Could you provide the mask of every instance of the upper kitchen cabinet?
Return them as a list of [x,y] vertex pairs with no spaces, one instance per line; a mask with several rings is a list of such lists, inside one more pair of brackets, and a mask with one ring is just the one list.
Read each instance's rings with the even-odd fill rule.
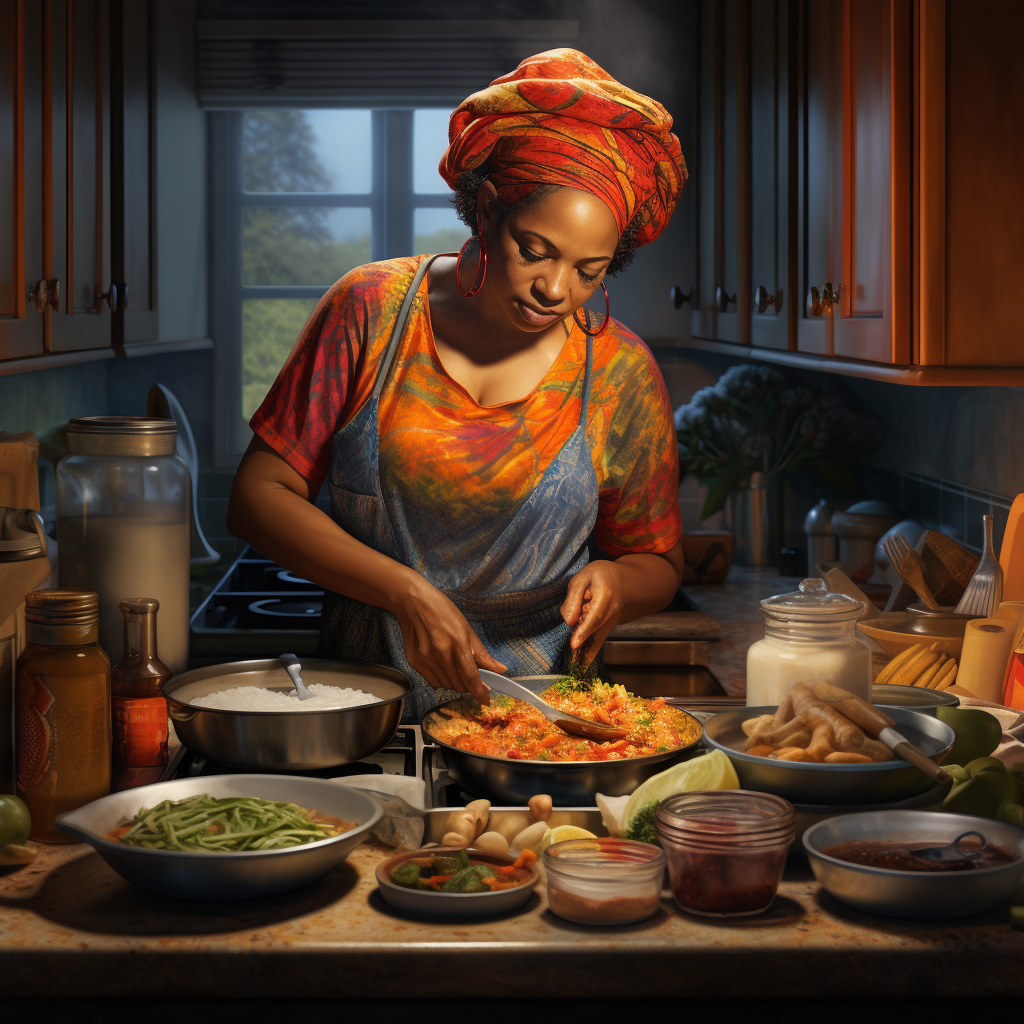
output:
[[0,89],[0,219],[0,360],[105,349],[123,342],[157,337],[153,272],[151,46],[148,3],[99,0],[0,0]]
[[790,111],[793,89],[790,61],[795,12],[789,0],[701,0],[699,29],[700,49],[699,84],[700,134],[695,164],[700,211],[698,239],[699,269],[691,331],[695,337],[788,350],[789,346],[794,263],[790,253],[791,215],[796,214],[790,172],[795,153]]
[[911,351],[911,14],[910,0],[802,0],[797,49],[799,65],[799,276],[803,287],[797,325],[797,350],[888,363],[908,363]]

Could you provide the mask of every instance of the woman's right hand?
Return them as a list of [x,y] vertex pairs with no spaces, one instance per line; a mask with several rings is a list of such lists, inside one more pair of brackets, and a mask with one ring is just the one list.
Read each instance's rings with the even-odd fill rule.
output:
[[507,667],[492,657],[455,604],[420,575],[411,573],[409,587],[394,611],[401,627],[406,657],[409,663],[432,687],[470,693],[482,704],[489,704],[489,691],[480,678],[478,668],[505,674]]

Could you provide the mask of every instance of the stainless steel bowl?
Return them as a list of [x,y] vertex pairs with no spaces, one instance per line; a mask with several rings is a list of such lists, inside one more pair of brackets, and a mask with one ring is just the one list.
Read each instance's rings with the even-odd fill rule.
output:
[[191,699],[238,686],[262,686],[288,693],[294,688],[278,659],[266,659],[214,665],[175,676],[162,686],[177,736],[190,749],[214,761],[251,769],[304,770],[335,766],[359,760],[381,749],[394,736],[401,718],[405,698],[413,691],[412,683],[403,673],[388,667],[311,658],[302,660],[302,678],[307,685],[318,683],[360,689],[382,698],[380,703],[333,710],[284,712],[226,711],[190,705]]
[[893,684],[871,684],[871,703],[878,705],[885,705],[903,708],[934,716],[937,706],[957,707],[961,703],[958,696],[948,692],[922,687]]
[[[362,792],[322,779],[255,774],[214,776],[168,781],[112,794],[56,817],[57,828],[91,845],[116,872],[130,882],[150,892],[183,899],[220,901],[261,897],[285,892],[316,881],[341,863],[353,849],[361,843],[383,814],[380,805]],[[165,800],[177,800],[204,793],[214,797],[249,796],[295,804],[357,823],[356,828],[332,838],[282,850],[205,853],[153,850],[134,847],[106,838],[109,831],[134,816],[141,807],[151,807]]]
[[[1006,903],[1024,878],[1024,829],[997,820],[970,815],[918,810],[882,810],[830,818],[807,829],[802,841],[814,874],[823,888],[840,901],[861,910],[893,917],[924,919],[952,918],[980,913]],[[917,841],[936,845],[948,843],[969,829],[983,833],[987,841],[1017,855],[1015,861],[999,867],[951,872],[916,872],[882,869],[848,863],[822,853],[822,849],[852,841]]]
[[[782,796],[797,804],[837,805],[869,805],[895,802],[925,791],[933,785],[933,781],[920,770],[901,760],[868,764],[826,764],[780,761],[748,754],[742,751],[747,739],[740,726],[747,719],[776,712],[775,706],[745,708],[715,715],[705,725],[705,746],[724,751],[733,763],[742,788],[763,791]],[[935,717],[896,707],[884,707],[885,712],[896,722],[896,729],[937,763],[953,745],[953,730]]]
[[[441,748],[449,774],[467,793],[489,798],[498,803],[518,805],[526,804],[530,797],[540,793],[549,794],[556,806],[592,805],[596,793],[614,796],[630,794],[645,780],[672,765],[697,753],[702,731],[701,722],[689,714],[697,728],[697,737],[689,744],[675,750],[644,757],[592,762],[564,762],[529,760],[513,760],[461,750],[435,738],[425,729],[426,735]],[[538,694],[561,676],[556,675],[515,677],[523,684]],[[438,707],[456,706],[468,698],[459,697]]]

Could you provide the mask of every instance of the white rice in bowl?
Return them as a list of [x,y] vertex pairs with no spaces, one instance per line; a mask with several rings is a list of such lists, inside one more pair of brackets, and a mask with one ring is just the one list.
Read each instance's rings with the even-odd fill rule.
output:
[[382,702],[380,697],[358,689],[338,687],[316,683],[307,687],[308,691],[314,695],[310,700],[300,701],[295,691],[286,692],[253,685],[230,688],[192,699],[189,704],[199,707],[230,711],[300,712],[308,711],[333,710],[367,705]]

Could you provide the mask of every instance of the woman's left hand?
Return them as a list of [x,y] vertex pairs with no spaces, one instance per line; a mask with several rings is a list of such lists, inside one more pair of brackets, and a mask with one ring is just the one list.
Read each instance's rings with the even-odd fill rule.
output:
[[569,645],[574,655],[579,652],[585,665],[591,663],[611,630],[619,622],[624,606],[622,568],[615,561],[597,560],[590,563],[572,578],[569,584],[566,598],[560,610],[564,620],[573,630]]

